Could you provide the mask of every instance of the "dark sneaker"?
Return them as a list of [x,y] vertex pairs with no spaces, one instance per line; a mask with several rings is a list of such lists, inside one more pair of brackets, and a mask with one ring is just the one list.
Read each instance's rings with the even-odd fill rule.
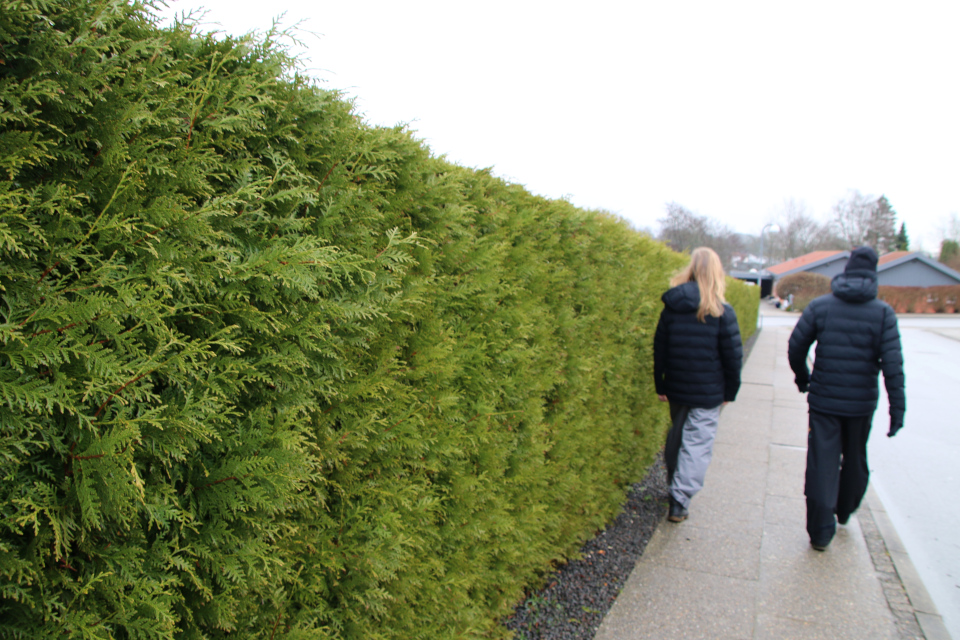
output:
[[838,524],[842,525],[846,525],[848,522],[851,514],[839,514],[838,512],[837,516],[837,520]]
[[810,544],[813,549],[817,551],[822,552],[826,550],[829,545],[829,542],[823,543],[816,542],[811,540]]
[[671,497],[670,502],[668,518],[669,521],[677,523],[684,521],[688,516],[688,510],[681,505],[678,501]]

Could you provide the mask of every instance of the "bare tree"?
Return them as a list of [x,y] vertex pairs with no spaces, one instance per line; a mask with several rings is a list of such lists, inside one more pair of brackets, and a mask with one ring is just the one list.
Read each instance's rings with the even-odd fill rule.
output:
[[866,244],[870,232],[872,212],[876,201],[872,197],[864,195],[855,190],[850,192],[847,199],[838,201],[835,205],[833,211],[833,223],[841,238],[850,248]]
[[659,239],[676,251],[688,252],[697,247],[706,246],[715,250],[725,266],[730,267],[732,256],[741,250],[739,237],[729,227],[707,217],[695,213],[675,202],[671,202],[666,205],[666,215],[657,221],[661,224]]
[[822,223],[809,214],[805,202],[793,199],[787,199],[775,219],[780,229],[778,233],[771,233],[765,239],[765,253],[774,263],[791,259],[814,251],[846,248],[846,243],[837,234],[830,222]]
[[839,201],[834,207],[833,224],[848,248],[865,245],[873,247],[879,254],[894,250],[897,245],[896,214],[885,195],[878,198],[866,196],[857,191],[851,191],[847,199]]
[[955,212],[953,212],[944,221],[943,219],[938,229],[942,240],[953,240],[960,241],[960,216]]
[[729,269],[733,266],[732,262],[735,255],[743,252],[744,248],[740,234],[735,233],[728,227],[716,221],[713,228],[714,230],[714,235],[711,246],[718,254],[725,268]]
[[807,213],[805,202],[789,199],[784,202],[782,212],[778,218],[779,233],[771,234],[769,241],[769,248],[766,252],[769,257],[776,261],[785,261],[817,249],[817,245],[822,235],[822,225]]
[[694,213],[676,202],[671,202],[666,205],[666,215],[658,220],[661,226],[659,239],[667,244],[676,251],[688,251],[700,246],[708,246],[712,238],[709,218]]

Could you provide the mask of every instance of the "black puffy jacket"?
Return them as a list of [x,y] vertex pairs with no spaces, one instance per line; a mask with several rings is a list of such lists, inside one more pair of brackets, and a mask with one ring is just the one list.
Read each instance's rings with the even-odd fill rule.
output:
[[736,314],[731,305],[725,304],[723,317],[706,316],[702,323],[697,317],[700,300],[699,286],[691,281],[670,289],[662,297],[665,306],[661,313],[654,339],[654,372],[657,395],[666,395],[671,403],[706,408],[719,406],[725,401],[735,400],[740,384],[740,374],[742,362],[742,344]]
[[[895,312],[887,303],[876,299],[878,287],[876,274],[867,270],[836,275],[831,284],[833,293],[814,299],[806,308],[789,338],[788,357],[798,388],[802,391],[809,389],[808,403],[812,410],[833,415],[860,416],[872,415],[876,409],[879,394],[878,375],[882,369],[889,400],[891,420],[902,424],[905,407],[904,379],[900,339]],[[806,359],[813,341],[817,342],[812,377],[808,369]]]

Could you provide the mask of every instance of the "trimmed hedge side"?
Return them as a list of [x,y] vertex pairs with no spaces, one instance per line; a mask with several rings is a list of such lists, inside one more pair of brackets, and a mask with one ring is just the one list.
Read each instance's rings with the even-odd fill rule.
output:
[[897,313],[959,313],[960,309],[957,302],[960,297],[960,285],[944,285],[928,287],[909,287],[879,286],[878,291],[878,297],[892,306]]
[[[925,287],[901,287],[884,285],[878,287],[878,298],[890,304],[897,313],[958,313],[957,301],[960,296],[960,285],[952,285]],[[782,278],[777,284],[777,293],[782,299],[794,293],[794,310],[801,311],[815,298],[830,293],[830,278],[819,274],[799,273]]]
[[791,310],[798,311],[803,311],[814,298],[831,293],[831,279],[825,275],[813,273],[802,272],[785,276],[776,283],[776,294],[783,300],[793,294],[794,298]]
[[[685,259],[610,216],[533,196],[517,185],[438,160],[406,131],[364,126],[344,100],[304,79],[273,37],[254,41],[201,37],[184,28],[160,31],[142,5],[116,1],[0,2],[0,296],[0,638],[325,638],[480,638],[506,635],[497,622],[547,570],[617,513],[627,485],[638,478],[660,448],[668,419],[651,386],[651,340],[667,280]],[[729,292],[745,330],[756,326],[756,301],[733,285]]]
[[739,328],[744,344],[753,334],[757,328],[759,312],[759,306],[758,289],[740,280],[727,275],[726,280],[726,300],[734,308],[737,314]]

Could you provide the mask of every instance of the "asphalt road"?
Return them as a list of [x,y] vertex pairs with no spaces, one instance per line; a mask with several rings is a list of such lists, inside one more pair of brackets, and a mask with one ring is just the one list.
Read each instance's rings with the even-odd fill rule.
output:
[[960,318],[939,317],[925,318],[906,316],[899,319],[904,356],[907,394],[907,409],[904,428],[893,438],[885,437],[888,424],[886,397],[882,397],[875,417],[869,452],[872,482],[953,638],[960,640]]
[[[889,423],[887,401],[881,378],[881,398],[875,417],[868,451],[872,484],[880,497],[911,559],[953,638],[960,640],[960,316],[907,314],[898,317],[905,362],[907,409],[904,428],[893,439],[886,436]],[[800,314],[788,314],[762,307],[761,326],[794,325]]]

